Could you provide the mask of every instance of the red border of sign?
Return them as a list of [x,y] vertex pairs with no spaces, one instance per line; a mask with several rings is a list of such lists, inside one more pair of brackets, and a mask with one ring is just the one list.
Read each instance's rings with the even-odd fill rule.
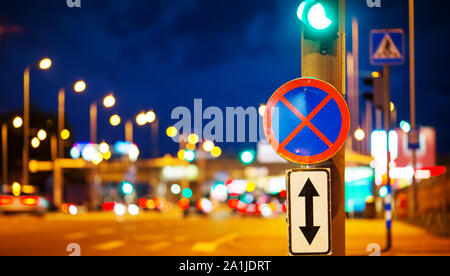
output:
[[[306,165],[318,164],[332,158],[344,145],[348,137],[350,130],[350,112],[347,104],[343,96],[335,87],[328,83],[318,79],[312,78],[300,78],[289,82],[280,87],[272,96],[267,104],[267,106],[264,118],[264,130],[267,138],[272,147],[280,156],[289,161],[294,163]],[[272,127],[272,119],[273,111],[279,101],[289,92],[300,87],[315,87],[329,94],[336,102],[342,115],[342,124],[341,131],[335,143],[326,151],[320,154],[313,156],[298,156],[280,147],[280,143],[273,134]]]

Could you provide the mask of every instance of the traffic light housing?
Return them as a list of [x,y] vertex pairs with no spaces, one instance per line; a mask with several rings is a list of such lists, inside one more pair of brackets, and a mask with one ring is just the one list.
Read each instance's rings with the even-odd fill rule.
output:
[[297,13],[299,18],[304,24],[304,39],[324,42],[336,40],[338,38],[339,26],[339,0],[304,0],[300,5]]
[[373,72],[371,76],[369,77],[363,78],[363,83],[368,86],[372,87],[373,91],[373,103],[375,107],[380,109],[382,110],[386,109],[385,104],[387,100],[386,98],[387,96],[385,92],[384,86],[384,82],[383,73],[379,72]]

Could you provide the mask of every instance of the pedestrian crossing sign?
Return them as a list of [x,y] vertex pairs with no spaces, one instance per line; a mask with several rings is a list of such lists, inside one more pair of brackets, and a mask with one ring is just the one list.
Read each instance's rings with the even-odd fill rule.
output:
[[381,30],[372,30],[370,38],[370,49],[371,63],[376,66],[389,64],[392,65],[402,65],[405,60],[405,40],[404,31],[401,29],[383,29]]

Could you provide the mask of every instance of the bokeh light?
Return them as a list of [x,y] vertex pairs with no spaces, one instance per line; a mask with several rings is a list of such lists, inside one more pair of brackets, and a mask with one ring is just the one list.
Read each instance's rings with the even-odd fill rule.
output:
[[23,119],[20,117],[18,116],[14,118],[13,123],[14,128],[18,128],[22,127],[23,123]]
[[191,162],[193,162],[194,161],[196,156],[194,151],[188,150],[187,149],[184,153],[184,157],[186,161]]
[[192,197],[193,195],[193,193],[191,189],[189,188],[185,188],[184,190],[183,188],[182,194],[184,197],[188,199]]
[[150,111],[146,113],[147,122],[151,124],[152,123],[156,120],[156,115],[154,111]]
[[47,58],[45,58],[41,60],[39,64],[40,69],[45,70],[49,69],[52,65],[52,63],[51,59]]
[[34,137],[31,141],[31,146],[36,149],[37,148],[40,146],[40,140],[36,137]]
[[103,101],[103,105],[107,108],[110,108],[114,106],[116,102],[116,101],[115,97],[111,94],[111,95],[106,96]]
[[203,145],[203,150],[207,152],[211,152],[214,148],[215,147],[214,142],[208,140],[204,142]]
[[74,91],[77,93],[81,93],[86,90],[86,86],[87,87],[85,82],[81,80],[77,82],[76,82],[74,86]]
[[65,129],[63,130],[62,130],[60,135],[61,139],[66,140],[68,140],[70,138],[71,134],[69,130]]
[[181,189],[180,185],[176,184],[173,184],[171,187],[171,192],[175,195],[179,195],[181,193]]
[[136,123],[140,126],[142,126],[146,124],[147,122],[147,117],[145,113],[139,113],[141,114],[137,115],[136,119]]
[[361,129],[357,129],[355,132],[354,136],[356,140],[361,141],[363,141],[365,137],[365,132]]
[[175,127],[171,126],[172,127],[169,127],[166,131],[167,136],[171,138],[174,138],[176,135],[177,137],[178,131]]
[[192,134],[188,136],[188,142],[195,145],[199,142],[199,136],[196,134]]
[[110,123],[112,126],[116,126],[120,125],[121,121],[121,119],[119,115],[115,114],[116,115],[112,115],[110,118]]
[[212,156],[217,158],[221,156],[222,154],[222,149],[220,147],[216,146],[215,146],[211,152],[211,154]]
[[42,130],[39,130],[37,134],[37,138],[41,141],[44,141],[47,137],[47,132],[45,130],[41,129]]

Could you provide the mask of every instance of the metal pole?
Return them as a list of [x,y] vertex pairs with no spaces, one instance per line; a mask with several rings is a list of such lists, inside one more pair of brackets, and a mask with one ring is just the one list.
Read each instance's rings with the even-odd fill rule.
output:
[[[320,42],[302,39],[302,77],[313,77],[321,79],[333,85],[344,95],[346,94],[346,45],[345,41],[346,37],[345,32],[345,0],[340,0],[340,28],[338,37],[331,55],[321,55]],[[332,243],[332,254],[335,256],[345,256],[346,252],[345,243],[345,222],[346,218],[345,209],[345,148],[343,148],[333,159],[319,166],[326,166],[331,168],[332,186],[332,207],[332,231],[331,235]]]
[[8,135],[7,125],[3,123],[2,128],[2,162],[3,166],[2,167],[3,183],[4,185],[8,185],[9,180],[8,179],[8,139],[7,135]]
[[390,80],[391,74],[390,65],[386,64],[384,67],[384,96],[385,101],[384,106],[384,128],[387,134],[387,181],[386,186],[388,190],[388,194],[385,198],[385,215],[387,234],[387,242],[386,247],[383,251],[389,251],[392,247],[392,205],[393,193],[391,185],[390,172],[390,152],[389,141],[390,143],[389,135],[391,128],[391,121],[390,100],[391,96],[390,85]]
[[53,203],[55,207],[59,209],[61,207],[63,200],[63,185],[64,187],[63,178],[63,172],[58,157],[58,138],[54,135],[52,135],[50,139],[51,145],[51,153],[53,164]]
[[24,72],[24,138],[22,167],[23,177],[23,185],[29,185],[29,171],[28,167],[29,159],[29,147],[30,119],[30,73],[31,67],[27,66]]
[[133,122],[130,120],[128,120],[125,125],[125,138],[126,142],[132,143],[134,142],[133,127]]
[[65,90],[66,89],[62,88],[59,90],[58,97],[58,157],[60,158],[64,158],[64,142],[62,138],[61,139],[61,134],[65,127]]
[[[410,35],[409,33],[410,42],[409,40],[410,50],[410,115],[411,125],[412,129],[416,129],[417,125],[416,124],[416,107],[415,84],[415,25],[414,20],[415,22],[414,11],[414,0],[409,0],[409,29]],[[414,175],[412,184],[413,196],[413,206],[414,215],[416,215],[418,210],[417,205],[417,188],[415,176]],[[416,151],[414,148],[412,151],[412,160],[414,173],[416,169]]]
[[[352,136],[356,130],[360,127],[360,119],[359,96],[359,28],[357,19],[353,17],[352,22],[352,45],[353,67],[353,101],[354,107],[353,105],[354,112],[352,115],[353,119],[351,129]],[[360,145],[357,143],[357,147]]]
[[373,120],[372,103],[368,100],[366,100],[366,130],[365,147],[366,149],[365,154],[369,155],[371,154],[370,151],[370,136],[372,132],[373,128]]
[[158,135],[159,131],[159,119],[157,119],[151,124],[152,148],[152,154],[154,158],[158,157],[159,153],[159,145],[158,147],[159,139]]
[[90,137],[91,143],[96,144],[97,142],[97,105],[96,103],[92,103],[90,107]]

